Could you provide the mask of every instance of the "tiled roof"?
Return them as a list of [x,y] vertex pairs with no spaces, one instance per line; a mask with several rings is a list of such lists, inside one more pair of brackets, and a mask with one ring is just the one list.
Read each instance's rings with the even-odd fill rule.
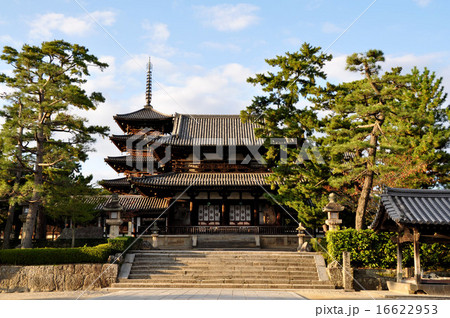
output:
[[129,138],[134,136],[135,135],[128,134],[120,135],[116,135],[114,134],[109,137],[112,140],[125,141]]
[[[254,123],[242,123],[239,115],[197,115],[175,114],[174,127],[171,135],[164,135],[164,136],[148,138],[149,142],[155,141],[162,144],[183,146],[204,145],[211,145],[213,146],[220,145],[226,146],[231,145],[262,145],[263,139],[255,138],[254,129],[258,126]],[[114,135],[109,138],[123,150],[126,142],[130,138],[134,138],[136,143],[144,139],[144,135],[134,135]],[[145,146],[141,143],[140,146]]]
[[174,127],[171,136],[161,137],[160,142],[175,145],[239,145],[249,145],[262,144],[264,140],[255,138],[254,130],[257,124],[251,122],[243,123],[238,115],[198,115],[176,114],[174,121]]
[[131,185],[127,178],[125,177],[121,178],[113,179],[102,180],[98,183],[105,187],[130,187]]
[[137,185],[150,186],[170,186],[177,187],[181,186],[183,187],[192,185],[195,186],[266,186],[270,184],[265,180],[271,173],[176,173],[173,172],[139,178],[132,178],[131,182]]
[[[450,190],[424,190],[393,188],[387,188],[381,197],[381,207],[384,208],[388,215],[388,217],[398,223],[409,224],[421,224],[450,225]],[[381,220],[381,209],[379,209],[376,217],[371,226],[373,228],[377,227]]]
[[172,118],[172,116],[164,114],[158,111],[157,111],[151,107],[145,107],[141,109],[134,112],[129,113],[125,114],[118,114],[113,118],[116,120],[138,120],[138,121],[154,119],[167,119]]
[[[168,201],[163,198],[140,196],[142,195],[119,195],[119,202],[122,206],[125,211],[146,211],[163,210],[168,207]],[[104,208],[103,207],[111,202],[112,196],[108,195],[103,195],[99,196],[94,196],[86,198],[86,202],[91,203],[97,204],[96,209],[100,210]]]
[[129,164],[137,162],[146,162],[144,163],[150,162],[154,162],[154,159],[150,152],[148,156],[133,156],[129,155],[123,156],[109,156],[103,160],[109,163],[124,163]]

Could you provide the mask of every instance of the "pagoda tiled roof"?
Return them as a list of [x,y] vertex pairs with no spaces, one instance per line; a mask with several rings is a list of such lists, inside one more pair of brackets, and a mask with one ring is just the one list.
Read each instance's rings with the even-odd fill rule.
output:
[[131,185],[127,178],[125,177],[121,177],[123,178],[109,179],[105,179],[100,181],[99,183],[102,185],[124,187],[130,187]]
[[243,123],[239,115],[201,115],[175,114],[174,127],[171,136],[161,138],[162,141],[175,145],[249,145],[262,144],[264,140],[255,138],[254,130],[257,126],[252,122]]
[[[160,211],[166,209],[168,206],[168,201],[164,198],[141,196],[143,195],[119,195],[119,203],[125,211],[131,212],[136,211]],[[112,195],[100,195],[86,198],[86,202],[96,204],[96,210],[102,210],[104,206],[110,203],[112,199]]]
[[203,186],[268,186],[269,184],[266,179],[271,173],[261,172],[263,173],[179,173],[171,172],[162,174],[137,178],[132,178],[131,182],[139,186],[167,186],[172,187]]
[[[226,146],[231,145],[263,145],[263,139],[255,138],[254,130],[257,125],[252,122],[243,123],[238,115],[204,115],[176,114],[174,120],[174,126],[172,134],[158,137],[151,140],[162,144],[182,146],[207,145],[215,146],[218,145]],[[126,135],[115,136],[116,140],[126,140]]]
[[133,156],[129,155],[121,156],[108,156],[105,160],[106,162],[111,163],[122,163],[141,162],[152,162],[155,160],[154,159],[150,152],[148,156]]
[[126,177],[121,177],[123,178],[110,179],[106,179],[99,181],[99,184],[106,189],[112,192],[126,193],[130,193],[132,189],[131,183],[129,181]]
[[160,120],[161,119],[169,119],[173,117],[173,116],[165,114],[156,110],[151,107],[145,107],[141,109],[130,113],[122,114],[118,114],[114,116],[115,121],[116,120],[121,120],[142,121],[156,119]]
[[[157,137],[149,138],[149,142],[157,142],[164,145],[187,146],[196,146],[194,145],[211,146],[221,145],[223,146],[234,145],[238,146],[255,145],[263,145],[263,139],[255,137],[254,130],[258,125],[252,122],[243,123],[238,115],[202,115],[176,114],[174,120],[174,127],[170,135],[164,135]],[[130,137],[139,140],[144,139],[144,135],[137,136],[129,134],[123,135],[114,135],[109,138],[116,144],[126,142]]]

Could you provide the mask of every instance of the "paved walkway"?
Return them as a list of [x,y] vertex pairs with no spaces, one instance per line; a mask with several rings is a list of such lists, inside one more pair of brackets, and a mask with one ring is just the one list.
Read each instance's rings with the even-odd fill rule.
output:
[[109,300],[113,299],[130,300],[300,300],[305,299],[292,291],[255,290],[237,289],[143,289],[141,290],[123,290],[111,293],[111,294],[95,298],[96,299],[105,299]]
[[[346,292],[342,290],[264,290],[240,289],[197,289],[126,289],[120,290],[106,289],[95,291],[88,291],[81,296],[81,299],[112,300],[208,300],[292,300],[315,299],[319,300],[330,299],[371,299],[402,298],[402,295],[394,294],[387,291],[372,291]],[[77,299],[81,295],[81,291],[71,291],[67,292],[5,293],[0,293],[0,300],[16,300],[37,299],[56,300],[58,299],[71,300]]]

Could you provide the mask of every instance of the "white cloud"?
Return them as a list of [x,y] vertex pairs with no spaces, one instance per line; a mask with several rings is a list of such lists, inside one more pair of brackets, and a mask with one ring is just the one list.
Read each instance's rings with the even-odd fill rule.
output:
[[[125,61],[122,67],[122,70],[127,73],[130,73],[147,71],[147,66],[149,58],[149,54],[140,54],[134,55],[132,57]],[[163,74],[167,74],[176,72],[176,68],[173,63],[172,63],[166,59],[158,57],[151,56],[152,65],[158,69],[158,73]]]
[[334,56],[332,61],[326,63],[324,67],[324,71],[327,75],[327,81],[334,83],[344,82],[348,82],[356,80],[361,79],[361,76],[357,73],[348,71],[345,69],[346,65],[346,61],[347,55],[342,55],[338,56]]
[[24,43],[15,39],[9,35],[0,35],[0,43],[2,43],[2,45],[7,44],[11,45],[16,48],[18,48],[22,46],[23,44]]
[[148,33],[143,37],[151,40],[148,46],[148,50],[153,54],[151,55],[157,55],[167,57],[172,56],[178,52],[177,49],[167,44],[167,42],[170,36],[170,32],[167,24],[161,23],[151,23],[146,20],[142,23],[142,28]]
[[416,65],[419,69],[421,68],[428,67],[433,64],[437,62],[445,61],[447,54],[439,52],[431,53],[423,55],[419,55],[409,54],[399,56],[387,55],[385,57],[386,61],[383,67],[386,71],[393,67],[399,66],[403,67],[404,71],[409,72]]
[[[385,72],[394,67],[402,67],[405,73],[410,71],[415,66],[422,69],[435,63],[439,63],[445,61],[446,53],[429,53],[431,54],[420,55],[408,54],[397,56],[389,55],[385,55],[385,62],[380,64]],[[338,56],[334,56],[332,61],[326,63],[324,70],[328,77],[327,80],[334,83],[339,82],[347,82],[361,79],[361,75],[358,73],[345,70],[347,55],[340,55]]]
[[60,32],[66,35],[70,35],[85,36],[96,25],[96,21],[103,25],[109,26],[114,23],[116,14],[111,11],[96,11],[86,15],[79,17],[66,16],[66,15],[59,13],[50,13],[36,16],[37,18],[29,22],[30,29],[29,34],[31,38],[45,38],[47,39],[52,37],[54,32]]
[[249,69],[239,64],[233,63],[218,67],[201,75],[191,76],[185,79],[183,84],[175,86],[168,86],[164,85],[164,90],[158,88],[154,93],[154,106],[159,110],[166,113],[172,113],[176,112],[183,113],[232,113],[237,114],[251,102],[253,88],[245,80],[254,73]]
[[222,4],[210,7],[200,6],[195,7],[198,16],[202,19],[204,24],[212,27],[220,31],[239,31],[257,23],[260,18],[254,13],[259,10],[259,7],[249,4],[242,3],[237,5],[227,4]]
[[145,20],[142,24],[143,29],[149,32],[148,36],[153,40],[157,42],[163,42],[167,41],[170,36],[170,32],[168,28],[168,25],[163,23],[154,23],[152,24]]
[[110,26],[114,24],[116,20],[116,13],[112,11],[96,11],[89,14],[91,16],[88,18],[92,18],[95,20],[99,23],[106,26]]
[[343,28],[339,27],[334,24],[329,22],[325,22],[322,26],[322,32],[327,33],[341,33],[345,30]]
[[419,6],[424,7],[428,6],[431,2],[433,0],[412,0]]

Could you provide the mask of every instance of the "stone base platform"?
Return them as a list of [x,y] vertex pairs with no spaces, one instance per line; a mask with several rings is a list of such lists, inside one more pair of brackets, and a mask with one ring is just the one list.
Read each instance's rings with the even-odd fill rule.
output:
[[450,296],[450,284],[446,283],[432,282],[434,283],[420,283],[418,284],[410,282],[396,282],[388,281],[387,284],[389,291],[402,294],[423,294],[439,296]]

